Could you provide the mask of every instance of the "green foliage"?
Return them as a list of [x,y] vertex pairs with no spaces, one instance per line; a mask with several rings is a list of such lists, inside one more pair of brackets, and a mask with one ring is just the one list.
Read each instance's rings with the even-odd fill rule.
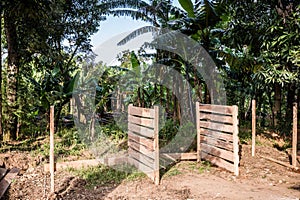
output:
[[191,0],[179,0],[179,2],[183,9],[187,12],[189,17],[195,17],[194,8],[193,4]]
[[241,143],[243,144],[247,144],[251,141],[252,137],[252,132],[250,126],[251,124],[249,123],[247,124],[246,124],[240,127],[239,130],[239,136],[238,134]]
[[179,124],[175,122],[171,119],[168,120],[167,119],[162,128],[161,128],[159,132],[159,136],[160,146],[162,147],[169,143],[170,142],[178,132],[179,126]]
[[102,136],[102,134],[104,135],[108,137],[109,137],[110,140],[117,142],[125,138],[127,138],[127,133],[124,132],[117,124],[113,123],[108,123],[110,124],[102,125],[101,124],[100,131]]
[[179,175],[183,173],[175,166],[176,167],[173,167],[164,174],[165,177],[169,177]]
[[[65,129],[59,132],[58,132],[56,137],[55,138],[55,148],[54,146],[55,153],[59,158],[67,156],[79,156],[83,153],[81,152],[86,149],[86,145],[82,143],[77,132],[77,131],[70,129],[71,130]],[[39,150],[38,151],[38,152],[47,157],[49,156],[50,145],[48,141],[47,143],[43,144]]]

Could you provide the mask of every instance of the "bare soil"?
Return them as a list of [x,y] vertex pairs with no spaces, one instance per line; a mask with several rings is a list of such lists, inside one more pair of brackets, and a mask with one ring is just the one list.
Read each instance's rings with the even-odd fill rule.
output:
[[21,172],[6,193],[4,199],[14,200],[64,199],[69,200],[78,199],[82,200],[99,199],[113,200],[146,199],[177,199],[179,200],[196,199],[266,199],[291,200],[300,198],[300,173],[291,169],[265,159],[260,155],[271,157],[288,163],[290,158],[287,153],[280,151],[268,145],[257,146],[256,157],[251,157],[251,145],[241,145],[240,176],[236,177],[231,173],[216,167],[207,167],[200,170],[201,164],[196,165],[191,161],[177,163],[176,167],[177,173],[171,175],[167,173],[162,177],[160,186],[155,186],[147,177],[132,181],[125,180],[119,184],[98,185],[93,188],[88,188],[86,180],[84,180],[67,171],[56,172],[56,194],[50,196],[50,181],[49,174],[43,171],[43,163],[45,162],[42,157],[33,157],[27,152],[8,152],[0,155],[0,161],[2,161],[6,168],[17,167],[21,169]]

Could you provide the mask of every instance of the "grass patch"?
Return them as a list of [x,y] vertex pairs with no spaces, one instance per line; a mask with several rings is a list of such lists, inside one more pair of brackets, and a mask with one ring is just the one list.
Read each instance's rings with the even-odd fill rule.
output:
[[196,171],[201,174],[202,173],[203,173],[210,170],[211,167],[211,163],[207,161],[201,161],[201,163],[193,162],[189,164],[189,169],[193,171]]
[[173,167],[164,174],[164,176],[168,177],[175,176],[183,173],[180,171],[179,170],[179,169],[175,166]]
[[80,169],[69,169],[70,172],[83,179],[87,181],[87,186],[88,188],[92,188],[95,186],[100,186],[115,185],[120,184],[123,180],[130,181],[137,180],[145,177],[146,175],[143,173],[135,171],[131,171],[129,170],[133,170],[130,168],[128,168],[129,171],[125,170],[126,171],[123,171],[106,166],[102,165],[98,165],[100,166]]

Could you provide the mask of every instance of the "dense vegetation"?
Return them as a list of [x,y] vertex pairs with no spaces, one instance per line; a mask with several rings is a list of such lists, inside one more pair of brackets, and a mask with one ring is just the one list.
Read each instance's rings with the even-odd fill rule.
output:
[[[214,1],[204,0],[180,0],[181,8],[174,6],[171,0],[152,0],[148,1],[132,0],[44,0],[40,1],[34,0],[21,1],[13,0],[1,1],[1,53],[4,57],[0,79],[2,89],[0,97],[1,135],[4,141],[34,137],[47,134],[49,106],[55,104],[56,124],[59,128],[62,117],[70,114],[70,100],[73,94],[73,87],[79,73],[85,73],[81,67],[87,59],[93,59],[94,55],[91,50],[90,36],[97,31],[105,17],[111,15],[118,17],[129,16],[136,20],[144,20],[153,26],[179,31],[201,44],[217,64],[219,74],[223,77],[227,95],[227,104],[238,104],[241,126],[250,120],[251,100],[256,99],[260,126],[271,128],[280,132],[282,136],[290,135],[292,106],[295,101],[299,106],[300,66],[300,6],[298,1],[278,0],[267,1],[221,0]],[[121,76],[127,76],[134,82],[135,77],[128,75],[132,71],[138,71],[140,66],[147,70],[148,59],[166,65],[180,73],[192,85],[192,90],[186,91],[191,101],[211,102],[211,94],[203,78],[190,63],[165,51],[158,51],[154,54],[149,55],[142,50],[138,52],[124,52],[119,59],[121,66],[108,66],[106,71],[97,82],[96,105],[95,114],[101,118],[108,118],[111,111],[112,95]],[[166,125],[161,132],[162,141],[172,137],[184,112],[180,110],[180,105],[174,93],[180,93],[180,83],[176,77],[173,80],[173,89],[149,82],[145,82],[134,90],[127,93],[124,104],[132,103],[146,108],[158,103],[165,108],[167,118]],[[107,134],[124,136],[114,125],[109,124]],[[96,65],[103,68],[102,63]]]

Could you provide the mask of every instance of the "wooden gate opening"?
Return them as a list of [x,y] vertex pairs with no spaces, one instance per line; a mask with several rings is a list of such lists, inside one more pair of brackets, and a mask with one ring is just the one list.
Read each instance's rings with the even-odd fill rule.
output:
[[227,106],[217,105],[199,104],[197,101],[196,105],[197,121],[196,125],[197,129],[197,152],[193,153],[159,153],[159,140],[158,136],[159,126],[159,109],[156,105],[154,109],[134,107],[133,105],[129,105],[128,110],[128,162],[144,173],[156,183],[154,184],[159,184],[159,176],[160,163],[159,165],[160,156],[171,158],[178,161],[183,160],[198,160],[196,161],[207,160],[217,166],[233,172],[237,177],[239,173],[239,157],[238,120],[237,118],[238,110],[237,106]]

